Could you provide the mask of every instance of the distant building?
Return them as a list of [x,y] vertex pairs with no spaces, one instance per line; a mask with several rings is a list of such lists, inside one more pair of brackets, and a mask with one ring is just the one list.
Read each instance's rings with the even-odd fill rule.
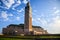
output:
[[[18,24],[20,25],[13,24],[11,24],[6,27],[8,28],[3,28],[2,33],[6,35],[19,35],[24,34],[24,24]],[[33,32],[32,30],[30,34],[33,35],[39,35],[44,34],[48,34],[48,32],[41,27],[39,26],[32,26],[32,28]],[[28,34],[26,31],[26,36]],[[28,31],[28,30],[27,29],[27,31]]]
[[20,34],[29,35],[37,35],[44,34],[48,34],[48,32],[41,27],[39,26],[32,26],[32,12],[31,7],[29,2],[28,2],[25,8],[25,19],[24,24],[17,25],[15,24],[11,24],[6,27],[8,28],[3,28],[3,29],[2,33],[8,35],[22,35]]

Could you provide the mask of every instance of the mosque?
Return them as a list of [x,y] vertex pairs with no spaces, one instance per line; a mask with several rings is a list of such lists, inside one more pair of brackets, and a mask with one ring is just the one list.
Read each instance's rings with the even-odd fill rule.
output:
[[19,25],[15,24],[11,24],[9,25],[5,28],[3,28],[2,33],[5,35],[23,35],[21,34],[28,35],[39,35],[44,34],[48,34],[47,30],[44,30],[42,27],[38,26],[33,26],[32,23],[32,11],[29,1],[26,5],[25,10],[24,23],[25,24],[17,24]]

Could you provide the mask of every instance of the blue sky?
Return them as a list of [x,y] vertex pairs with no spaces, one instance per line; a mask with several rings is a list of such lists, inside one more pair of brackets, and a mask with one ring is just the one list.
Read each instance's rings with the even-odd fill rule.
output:
[[[46,30],[50,33],[54,34],[58,33],[59,35],[60,31],[60,7],[59,3],[60,5],[60,0],[29,0],[32,8],[32,25],[35,25],[40,26]],[[24,15],[25,9],[24,8],[26,5],[28,1],[26,0],[0,0],[0,34],[2,32],[2,28],[3,28],[10,24],[19,24],[24,23]]]

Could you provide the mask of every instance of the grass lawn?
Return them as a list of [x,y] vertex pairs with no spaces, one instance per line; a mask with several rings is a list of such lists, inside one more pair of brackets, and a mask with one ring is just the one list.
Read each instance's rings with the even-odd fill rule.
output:
[[33,40],[31,39],[24,39],[12,38],[0,38],[0,40]]
[[0,40],[33,40],[35,38],[60,38],[60,36],[55,35],[55,36],[50,35],[48,36],[44,35],[46,36],[42,35],[44,36],[0,36]]

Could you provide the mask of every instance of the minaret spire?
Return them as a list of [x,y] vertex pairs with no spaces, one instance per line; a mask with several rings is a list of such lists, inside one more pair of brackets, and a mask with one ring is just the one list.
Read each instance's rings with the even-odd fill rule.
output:
[[25,34],[28,33],[28,35],[30,31],[31,33],[32,29],[32,12],[30,4],[30,3],[29,1],[26,5],[25,10],[25,16],[24,27],[25,31],[24,29]]
[[29,3],[28,1],[27,6],[30,6],[30,2]]

